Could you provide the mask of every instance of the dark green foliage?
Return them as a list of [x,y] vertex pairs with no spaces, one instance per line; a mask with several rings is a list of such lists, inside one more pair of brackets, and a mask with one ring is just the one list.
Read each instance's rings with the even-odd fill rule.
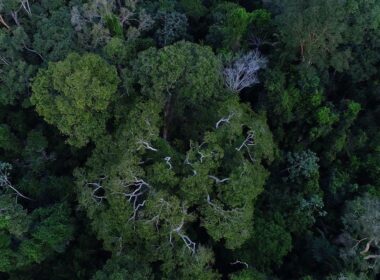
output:
[[155,16],[156,24],[158,24],[158,28],[155,34],[155,36],[159,46],[164,46],[172,44],[177,41],[178,41],[187,37],[187,30],[188,24],[186,16],[182,14],[175,12],[160,12]]

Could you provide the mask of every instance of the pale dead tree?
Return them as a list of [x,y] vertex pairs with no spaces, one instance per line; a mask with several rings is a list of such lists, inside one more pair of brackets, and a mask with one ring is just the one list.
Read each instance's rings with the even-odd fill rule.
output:
[[241,264],[245,266],[247,267],[245,268],[249,268],[249,267],[248,263],[238,260],[236,260],[236,261],[229,264],[234,265]]
[[215,126],[216,129],[220,127],[221,125],[225,123],[229,123],[229,122],[234,115],[236,113],[231,112],[233,113],[230,113],[227,117],[223,117],[219,120],[218,121]]
[[0,162],[0,187],[11,189],[16,195],[17,197],[21,197],[28,200],[32,200],[32,199],[24,195],[14,187],[8,178],[9,176],[9,170],[11,169],[11,165],[6,163]]
[[250,87],[255,84],[259,83],[258,75],[258,71],[266,66],[267,60],[262,56],[258,50],[250,52],[234,61],[230,66],[225,68],[223,72],[224,77],[226,86],[231,90],[235,92],[241,92],[245,88]]
[[230,178],[226,178],[220,179],[218,177],[211,175],[208,176],[208,177],[214,180],[215,180],[216,184],[218,184],[226,182],[230,180]]
[[172,168],[171,159],[172,158],[168,156],[164,158],[164,159],[166,163],[169,167],[170,171]]
[[151,146],[152,145],[148,142],[143,140],[139,140],[137,143],[141,145],[136,149],[139,150],[142,148],[143,148],[157,152],[158,150]]
[[170,231],[169,241],[172,246],[173,246],[172,238],[173,234],[174,233],[178,235],[182,240],[185,244],[185,245],[194,255],[196,248],[196,243],[191,240],[188,236],[181,232],[184,225],[184,219],[182,219],[181,223],[175,228]]

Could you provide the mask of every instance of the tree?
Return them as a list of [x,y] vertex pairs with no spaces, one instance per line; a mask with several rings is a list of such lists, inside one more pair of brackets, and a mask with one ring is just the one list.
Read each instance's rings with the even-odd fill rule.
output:
[[[150,49],[141,53],[134,64],[135,73],[130,86],[133,90],[128,98],[134,103],[128,105],[122,116],[115,134],[105,136],[96,143],[96,147],[84,168],[76,171],[80,203],[92,221],[94,229],[106,248],[116,255],[134,251],[143,257],[144,261],[150,263],[160,262],[160,269],[164,278],[199,279],[218,279],[217,273],[212,269],[213,256],[212,250],[205,246],[210,242],[224,242],[224,248],[237,249],[250,237],[254,203],[261,192],[268,174],[262,163],[273,159],[273,140],[264,117],[254,113],[235,96],[223,91],[220,82],[220,62],[209,48],[197,46],[190,43],[181,42],[160,50]],[[168,122],[168,105],[176,118],[190,109],[194,112],[188,115],[184,114],[181,118],[192,131],[177,131],[181,124],[174,118]],[[209,241],[204,243],[199,233],[201,229],[207,232]],[[210,104],[206,113],[200,105],[206,103]],[[204,123],[198,127],[195,123],[202,118]]]
[[48,69],[39,71],[38,75],[34,80],[32,85],[33,93],[31,100],[37,111],[48,123],[56,125],[61,132],[69,137],[68,142],[74,146],[81,147],[105,132],[107,120],[110,118],[110,108],[112,104],[117,98],[117,88],[119,81],[116,70],[113,66],[108,65],[103,59],[94,54],[86,54],[82,56],[74,53],[68,56],[65,60],[55,63],[50,63]]
[[187,19],[185,15],[177,12],[158,12],[155,18],[156,24],[159,26],[155,34],[159,46],[164,46],[172,44],[177,41],[178,41],[187,37],[187,30],[188,24]]
[[252,22],[253,18],[253,13],[249,13],[242,7],[237,4],[229,2],[223,2],[214,7],[210,16],[213,23],[210,27],[208,34],[206,38],[208,42],[216,48],[228,50],[232,50],[237,51],[244,43],[244,39],[248,33],[248,28]]
[[258,75],[258,71],[266,66],[266,59],[262,57],[258,51],[252,51],[247,54],[237,59],[229,66],[225,68],[223,72],[226,86],[233,92],[241,92],[245,88],[249,87],[255,84],[259,83]]
[[163,138],[168,139],[173,131],[177,131],[181,133],[194,133],[194,127],[190,127],[188,122],[185,121],[184,114],[200,121],[196,124],[191,125],[198,125],[202,127],[204,122],[209,118],[209,111],[202,108],[199,104],[206,104],[211,100],[219,100],[225,98],[227,94],[221,87],[221,77],[222,66],[220,62],[209,47],[203,47],[187,42],[179,42],[171,46],[158,50],[152,48],[145,51],[140,54],[134,65],[133,75],[135,75],[137,83],[141,88],[141,94],[145,97],[154,99],[160,104],[165,103],[164,118]]
[[275,20],[279,31],[280,38],[283,43],[286,50],[284,54],[290,57],[308,65],[315,65],[322,70],[324,70],[331,66],[340,71],[348,68],[349,50],[339,48],[344,42],[343,34],[348,27],[345,22],[345,13],[344,6],[336,1],[325,0],[321,1],[311,0],[304,1],[300,0],[278,1],[282,13],[278,15]]
[[38,51],[42,58],[47,61],[58,61],[64,59],[68,54],[76,49],[76,43],[74,40],[75,33],[70,21],[70,11],[65,7],[59,7],[55,10],[50,11],[50,15],[43,17],[37,21],[36,26],[37,31],[34,33],[33,40],[33,49]]
[[35,66],[27,62],[22,56],[24,49],[28,48],[29,38],[22,27],[17,27],[6,33],[3,29],[0,29],[0,80],[1,84],[0,89],[0,104],[5,105],[13,104],[28,97],[29,80],[35,72]]

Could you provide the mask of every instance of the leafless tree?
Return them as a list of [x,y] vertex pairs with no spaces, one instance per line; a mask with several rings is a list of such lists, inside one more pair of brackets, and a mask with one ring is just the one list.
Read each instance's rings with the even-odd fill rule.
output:
[[234,61],[230,66],[225,68],[223,72],[226,86],[231,90],[235,92],[241,92],[245,88],[249,87],[255,84],[259,83],[258,75],[258,71],[266,66],[267,60],[262,56],[258,50],[250,52]]

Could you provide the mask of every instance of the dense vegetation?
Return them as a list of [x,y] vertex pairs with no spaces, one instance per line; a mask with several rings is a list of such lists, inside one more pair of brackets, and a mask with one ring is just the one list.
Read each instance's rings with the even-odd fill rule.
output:
[[380,271],[380,14],[380,1],[373,0],[84,0],[0,0],[0,279],[26,280],[31,279],[106,279],[263,280],[267,279],[332,280],[355,280],[376,279]]

